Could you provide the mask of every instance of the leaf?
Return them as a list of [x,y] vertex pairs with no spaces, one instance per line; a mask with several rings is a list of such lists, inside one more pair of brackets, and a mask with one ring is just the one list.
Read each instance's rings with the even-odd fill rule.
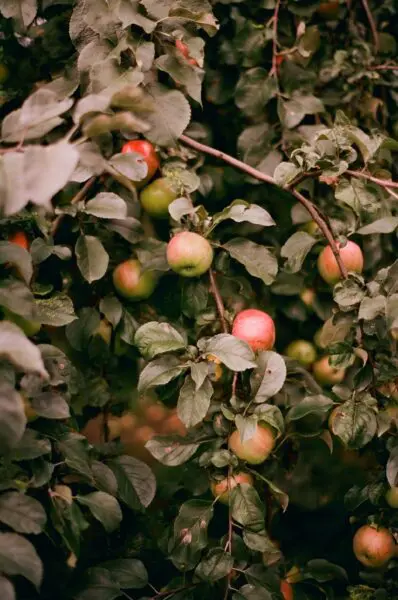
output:
[[183,282],[182,299],[182,310],[185,315],[190,318],[194,318],[206,309],[209,295],[209,291],[208,286],[202,280],[190,279]]
[[195,453],[199,446],[197,443],[188,443],[178,442],[173,438],[163,436],[161,437],[154,438],[147,442],[145,446],[154,457],[161,463],[166,466],[173,467],[181,465],[188,461]]
[[148,583],[148,574],[144,565],[140,560],[127,558],[126,559],[120,558],[122,559],[110,560],[99,564],[98,567],[102,569],[106,569],[110,574],[112,578],[121,588],[128,589],[132,588],[135,589],[140,589],[145,587]]
[[261,532],[264,528],[264,516],[265,510],[258,494],[254,487],[248,484],[241,484],[234,487],[230,493],[231,499],[230,503],[232,518],[238,523],[244,527],[255,533]]
[[111,323],[113,327],[116,327],[120,321],[122,317],[123,312],[123,308],[121,303],[117,297],[112,295],[108,295],[101,299],[99,309],[100,307],[100,312],[104,314],[105,318]]
[[124,200],[116,194],[109,192],[103,192],[98,194],[92,199],[85,204],[84,211],[87,214],[106,219],[123,219],[127,217],[127,206]]
[[242,238],[235,238],[223,245],[223,248],[236,260],[245,266],[247,270],[251,275],[260,279],[267,285],[271,285],[277,274],[278,270],[278,266],[276,258],[268,249],[249,240]]
[[[141,154],[134,152],[115,154],[109,161],[110,166],[123,175],[132,181],[136,182],[144,180],[148,173],[148,166],[144,158]],[[116,216],[112,218],[123,218],[128,215],[124,215],[119,217]]]
[[18,272],[23,278],[25,282],[29,285],[33,273],[32,258],[28,251],[14,243],[0,241],[0,264],[10,263],[17,268]]
[[335,301],[338,305],[344,309],[350,308],[358,304],[362,301],[365,296],[365,291],[356,279],[351,277],[341,282],[336,284],[333,290],[333,296]]
[[303,419],[309,415],[319,416],[323,421],[333,405],[333,401],[325,395],[314,395],[312,396],[308,396],[303,399],[297,404],[290,409],[286,417],[287,422],[295,421]]
[[0,281],[0,306],[5,308],[29,320],[34,320],[36,316],[35,311],[35,307],[33,294],[25,284],[21,281],[11,280],[6,280]]
[[320,347],[325,348],[338,343],[343,342],[348,335],[353,325],[352,317],[344,315],[337,319],[332,317],[325,322],[321,330],[319,341]]
[[290,162],[281,162],[276,168],[274,172],[274,179],[277,185],[284,186],[290,183],[300,174],[301,170],[294,164]]
[[371,298],[365,297],[362,301],[359,308],[358,319],[362,319],[367,321],[375,319],[377,316],[385,314],[386,306],[386,297],[382,295],[379,295]]
[[234,371],[243,371],[257,366],[254,360],[254,356],[253,352],[247,343],[229,334],[219,334],[209,338],[203,338],[198,341],[198,346],[203,355],[213,355],[223,363],[230,369]]
[[10,491],[5,493],[0,496],[0,521],[13,529],[19,533],[34,534],[38,534],[42,532],[46,523],[47,518],[46,513],[41,503],[31,497],[19,492]]
[[62,327],[77,319],[72,301],[66,294],[58,293],[60,294],[54,294],[51,298],[36,300],[36,304],[37,316],[40,323],[56,327]]
[[186,369],[186,365],[180,363],[179,359],[173,356],[166,356],[154,360],[146,365],[140,374],[138,385],[138,391],[142,392],[152,387],[164,385],[181,374]]
[[16,600],[15,590],[13,585],[11,581],[6,578],[2,576],[0,576],[0,597],[4,600]]
[[289,238],[281,248],[281,256],[286,259],[285,268],[288,272],[295,273],[299,272],[308,253],[315,244],[317,240],[307,233],[302,231],[298,231]]
[[253,372],[251,376],[251,383],[252,389],[255,393],[254,401],[257,403],[262,403],[278,393],[281,389],[286,379],[286,366],[282,357],[275,352],[271,351],[260,352],[257,358],[257,367]]
[[58,245],[54,245],[50,240],[45,240],[42,238],[37,238],[31,243],[30,251],[34,264],[39,264],[47,260],[50,256],[54,255],[63,260],[67,260],[72,257],[72,253],[69,247],[65,246]]
[[51,452],[51,444],[47,439],[40,437],[39,433],[29,428],[27,428],[18,444],[13,449],[11,455],[12,459],[17,461],[24,460],[28,460],[40,457]]
[[140,352],[145,358],[149,360],[162,353],[171,352],[185,348],[186,344],[181,334],[169,324],[152,321],[141,326],[136,332],[134,342]]
[[268,424],[275,429],[281,433],[283,433],[284,429],[284,418],[280,409],[276,406],[272,404],[262,403],[254,408],[254,413],[256,416],[258,422],[264,422]]
[[189,123],[191,118],[191,110],[188,102],[182,93],[176,90],[171,91],[163,86],[157,84],[149,87],[147,90],[154,102],[156,110],[147,115],[147,120],[151,126],[151,130],[145,135],[151,142],[163,146],[167,146],[174,145]]
[[202,384],[197,390],[195,382],[188,374],[180,391],[177,407],[178,416],[188,429],[202,422],[208,411],[210,406],[211,399],[213,392],[213,388],[209,379],[207,377]]
[[398,217],[388,216],[390,217],[384,217],[373,222],[357,230],[357,233],[362,235],[381,234],[388,234],[393,232],[397,229],[398,225]]
[[258,225],[261,225],[265,227],[274,226],[275,222],[267,211],[261,207],[255,204],[251,204],[242,200],[235,200],[221,212],[214,214],[212,221],[211,230],[217,226],[217,225],[225,220],[230,219],[236,222],[247,222]]
[[156,489],[156,480],[151,470],[146,464],[141,461],[129,456],[124,455],[110,461],[109,465],[115,474],[118,485],[118,497],[129,506],[134,509],[141,506],[148,507],[151,503],[155,495]]
[[58,442],[59,451],[63,454],[66,465],[72,470],[80,473],[90,480],[92,479],[91,470],[89,460],[89,446],[87,441],[84,436],[74,432],[64,435]]
[[91,236],[80,235],[76,243],[75,250],[79,269],[83,277],[90,283],[102,278],[105,274],[107,270],[109,262],[109,256],[99,239],[97,237]]
[[207,531],[208,525],[213,515],[213,507],[211,502],[204,500],[198,500],[194,499],[186,501],[180,508],[179,513],[174,523],[174,537],[171,549],[171,557],[174,564],[181,570],[186,570],[195,566],[200,555],[201,550],[207,546]]
[[37,346],[30,341],[19,327],[8,321],[2,321],[0,324],[0,355],[6,358],[18,368],[26,372],[32,372],[37,373],[45,379],[49,377],[44,365],[40,351]]
[[234,559],[232,555],[226,552],[221,548],[211,548],[208,554],[198,565],[195,570],[195,576],[202,580],[207,581],[212,583],[227,576],[230,573],[234,563]]
[[244,417],[238,413],[235,418],[235,421],[242,443],[249,440],[253,438],[256,432],[257,428],[257,420],[256,416],[252,415]]
[[335,198],[342,203],[348,206],[354,211],[356,215],[360,216],[362,212],[370,214],[375,213],[379,208],[379,199],[375,191],[364,182],[358,179],[352,178],[349,180],[342,178],[339,181],[335,190]]
[[124,219],[117,219],[111,220],[106,223],[106,227],[110,230],[115,232],[119,234],[122,238],[132,243],[136,243],[143,239],[143,231],[141,223],[133,217],[128,217]]
[[268,71],[261,67],[256,67],[242,72],[235,90],[235,102],[238,108],[249,118],[260,117],[263,113],[265,105],[277,94],[277,83],[274,77],[269,77]]
[[116,498],[105,492],[101,491],[97,491],[86,495],[85,496],[77,495],[76,498],[80,503],[88,507],[95,518],[104,526],[105,530],[109,533],[117,529],[123,517],[119,504]]
[[120,587],[113,578],[108,570],[97,567],[90,569],[84,582],[84,588],[74,596],[76,600],[114,600],[120,597],[121,593]]
[[66,419],[70,417],[70,411],[69,406],[62,394],[54,389],[49,389],[51,390],[40,392],[42,393],[36,395],[32,400],[32,407],[39,416],[49,419]]
[[398,480],[398,445],[391,451],[386,467],[386,474],[387,480],[390,486],[393,487],[397,486]]
[[0,533],[0,561],[2,572],[9,576],[17,575],[21,575],[33,583],[36,588],[39,588],[43,575],[43,567],[42,562],[37,553],[34,547],[26,538],[14,533]]
[[377,421],[375,412],[373,408],[363,401],[358,401],[351,399],[340,405],[332,421],[332,432],[341,439],[344,444],[350,448],[359,449],[363,447],[371,441],[376,434],[377,430]]
[[27,422],[24,410],[24,406],[22,397],[14,388],[14,386],[3,380],[0,385],[0,455],[6,454],[9,450],[17,445],[22,438]]
[[183,58],[180,59],[176,56],[169,54],[163,54],[157,58],[155,64],[158,69],[168,74],[175,82],[184,87],[188,95],[201,105],[202,104],[201,95],[203,72],[196,68],[194,68]]
[[195,389],[196,391],[201,387],[205,380],[208,375],[209,369],[207,362],[201,362],[197,363],[191,363],[191,377],[195,384]]

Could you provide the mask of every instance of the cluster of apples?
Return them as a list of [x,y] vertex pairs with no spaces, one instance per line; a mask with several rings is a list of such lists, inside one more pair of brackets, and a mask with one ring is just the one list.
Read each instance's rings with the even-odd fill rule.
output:
[[119,438],[123,446],[123,453],[138,458],[147,462],[153,462],[153,458],[144,445],[155,436],[162,435],[174,435],[185,436],[187,431],[177,414],[176,409],[169,409],[160,402],[144,399],[135,411],[128,410],[121,416],[110,415],[106,416],[102,412],[87,422],[82,432],[91,444],[96,445]]

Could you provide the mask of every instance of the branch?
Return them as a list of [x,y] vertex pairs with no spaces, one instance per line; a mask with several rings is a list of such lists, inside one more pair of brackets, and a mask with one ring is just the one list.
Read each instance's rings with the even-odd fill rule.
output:
[[375,21],[374,19],[368,3],[368,0],[361,0],[368,19],[372,34],[376,53],[379,51],[379,37]]
[[398,70],[398,65],[375,65],[377,66],[372,66],[368,68],[371,70],[377,70],[381,71],[386,70]]
[[[91,177],[77,193],[72,199],[71,202],[72,205],[79,203],[83,199],[94,184],[96,180],[96,177]],[[57,231],[57,230],[61,223],[65,215],[61,214],[54,221],[51,228],[51,234],[53,238]]]
[[[182,142],[199,151],[218,158],[253,177],[268,184],[278,185],[272,177],[223,152],[198,142],[183,134],[180,138]],[[285,186],[284,189],[292,194],[307,210],[322,232],[329,243],[336,258],[342,277],[347,279],[347,271],[340,257],[339,250],[337,246],[332,233],[326,222],[312,202],[295,190],[290,189],[291,186]]]
[[209,275],[211,288],[211,292],[214,297],[217,308],[219,315],[222,327],[224,333],[228,333],[228,327],[225,318],[225,310],[222,298],[219,292],[216,281],[214,272],[211,268],[209,271]]
[[369,181],[373,182],[385,188],[398,188],[398,183],[391,180],[387,180],[374,177],[366,173],[359,171],[354,171],[348,170],[344,173],[346,173],[352,176],[352,177],[365,179]]
[[278,52],[278,29],[279,13],[281,0],[277,0],[274,12],[273,23],[273,49],[272,62],[272,66],[271,70],[269,74],[271,76],[273,75],[277,76],[278,72],[278,66],[277,62]]

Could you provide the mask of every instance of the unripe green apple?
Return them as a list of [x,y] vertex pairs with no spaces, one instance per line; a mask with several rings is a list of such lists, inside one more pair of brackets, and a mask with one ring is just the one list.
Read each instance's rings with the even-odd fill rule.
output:
[[321,232],[318,225],[315,221],[311,220],[301,226],[300,229],[301,230],[311,235],[314,235]]
[[234,321],[232,331],[232,335],[248,343],[251,348],[255,351],[268,350],[272,348],[275,342],[275,326],[271,317],[265,312],[255,309],[247,309],[238,313]]
[[235,488],[239,484],[248,484],[252,486],[254,482],[253,477],[248,473],[240,472],[235,474],[228,478],[227,477],[221,481],[213,481],[211,484],[211,490],[214,497],[219,497],[219,501],[224,504],[229,505],[229,499],[230,491]]
[[[328,284],[336,284],[342,277],[337,261],[330,246],[326,246],[319,255],[318,260],[318,269],[321,276]],[[362,273],[364,262],[362,251],[360,247],[354,242],[348,241],[344,247],[337,243],[337,247],[339,248],[341,259],[347,270],[350,272]]]
[[275,445],[275,437],[271,428],[266,425],[258,425],[252,438],[243,442],[242,442],[240,434],[238,430],[234,431],[229,438],[229,447],[239,459],[245,460],[250,464],[261,464],[269,457]]
[[389,505],[391,507],[397,509],[398,507],[398,486],[397,486],[390,488],[387,492],[385,496],[386,501]]
[[115,269],[113,273],[113,281],[115,288],[120,295],[127,299],[136,301],[148,298],[153,292],[156,286],[156,277],[153,271],[141,271],[141,266],[138,260],[134,259],[130,259],[119,264]]
[[353,540],[353,550],[356,557],[364,566],[371,568],[378,568],[383,566],[387,563],[394,557],[396,550],[396,545],[393,537],[391,533],[388,529],[382,527],[376,528],[369,525],[364,525],[356,533]]
[[296,340],[291,342],[284,353],[289,357],[296,360],[305,367],[309,367],[316,359],[316,351],[315,346],[311,343],[305,340]]
[[35,335],[40,331],[41,327],[41,323],[34,321],[28,320],[21,316],[16,314],[4,307],[2,309],[4,316],[4,318],[14,323],[23,330],[26,336],[31,337]]
[[202,275],[210,268],[213,258],[213,251],[211,245],[205,238],[198,234],[193,232],[183,231],[175,235],[168,244],[167,249],[167,260],[169,265],[172,270],[181,275],[187,277],[196,277]]
[[345,369],[333,367],[329,362],[329,356],[324,356],[313,364],[313,371],[315,378],[319,383],[328,385],[332,385],[340,383],[344,380],[345,374]]
[[169,217],[168,209],[169,205],[179,196],[171,187],[169,181],[165,178],[158,178],[143,189],[140,195],[140,201],[143,209],[152,217],[161,219]]

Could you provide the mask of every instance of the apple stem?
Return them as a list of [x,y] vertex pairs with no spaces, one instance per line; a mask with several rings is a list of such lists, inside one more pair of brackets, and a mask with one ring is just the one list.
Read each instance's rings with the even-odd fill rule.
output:
[[228,328],[227,323],[225,319],[225,311],[223,301],[217,286],[214,272],[211,268],[209,271],[210,284],[211,288],[211,292],[214,297],[222,327],[224,333],[228,333]]

